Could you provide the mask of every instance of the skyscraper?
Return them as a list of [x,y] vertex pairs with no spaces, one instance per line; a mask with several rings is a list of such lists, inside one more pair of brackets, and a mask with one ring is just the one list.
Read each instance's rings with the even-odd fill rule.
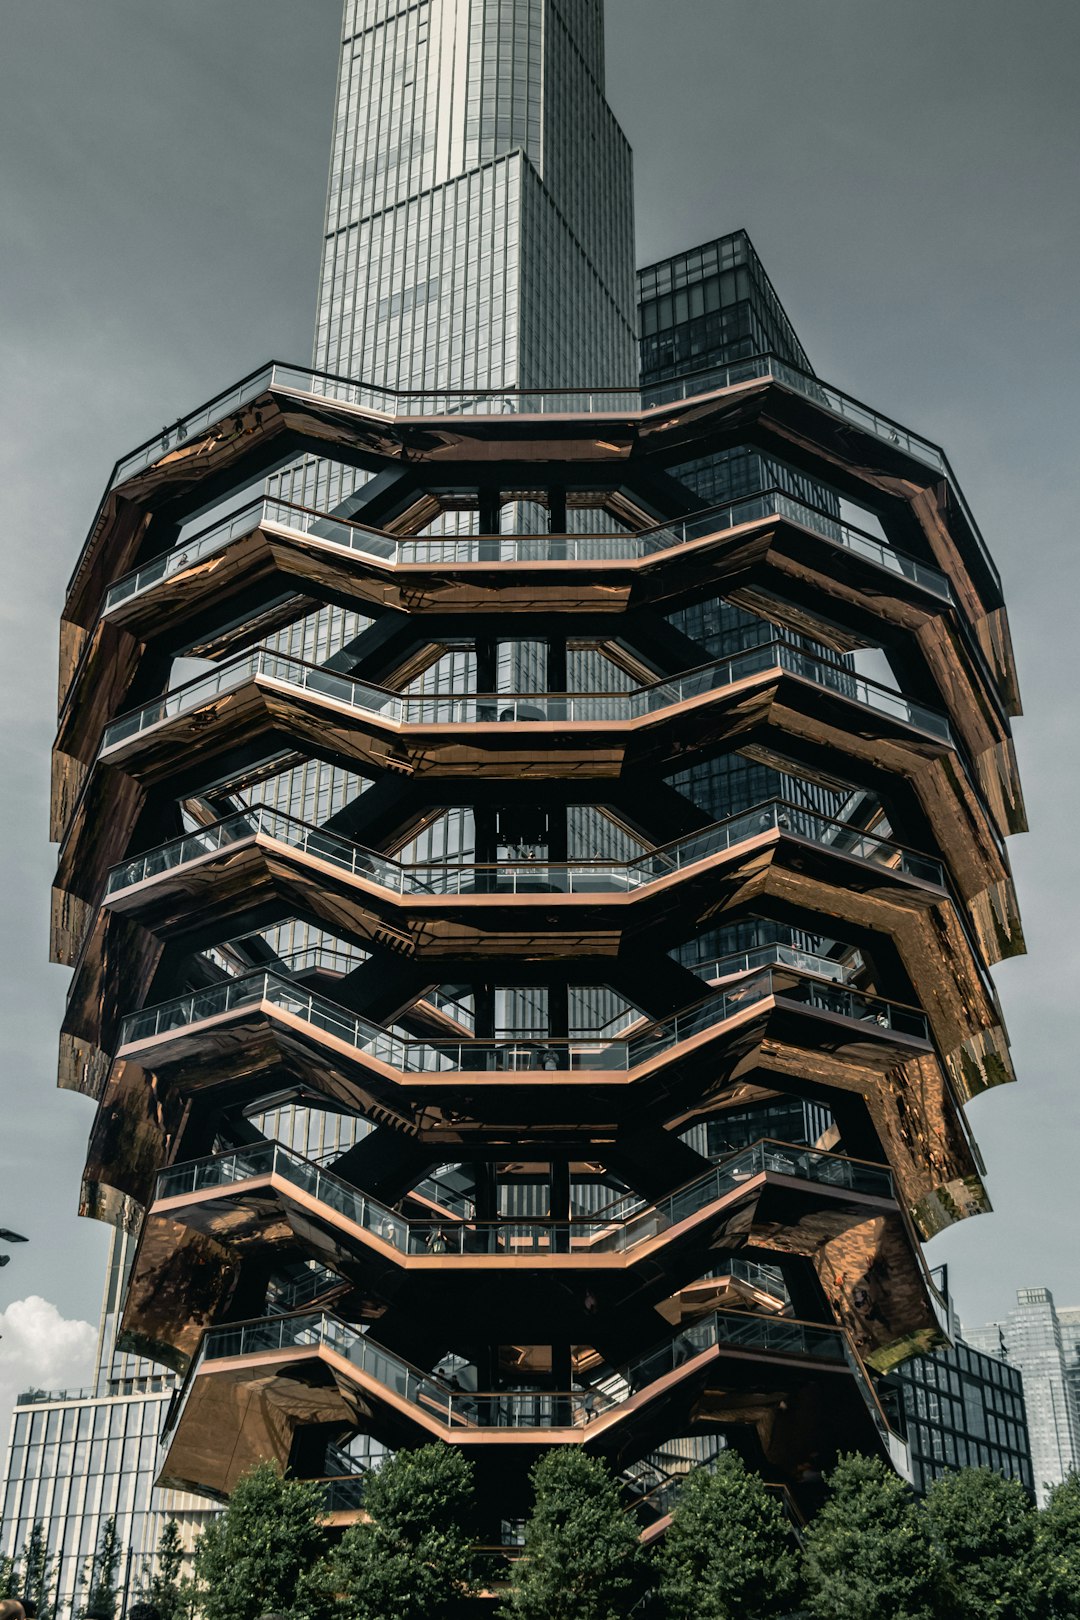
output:
[[316,368],[400,388],[518,388],[632,383],[636,374],[632,177],[630,149],[604,97],[603,7],[599,0],[421,0],[346,0],[314,360]]
[[[962,1102],[1012,1074],[987,964],[1022,947],[1003,838],[1021,822],[1008,725],[1016,694],[999,580],[942,451],[815,377],[745,237],[723,239],[652,274],[657,332],[728,320],[701,376],[682,375],[694,346],[657,355],[644,394],[616,386],[634,373],[628,153],[603,102],[600,5],[583,0],[347,5],[316,357],[333,372],[264,367],[118,463],[72,580],[64,613],[64,707],[56,754],[56,956],[75,966],[60,1072],[99,1103],[85,1170],[85,1209],[138,1233],[121,1343],[184,1374],[167,1426],[163,1481],[221,1496],[260,1454],[340,1490],[359,1439],[397,1447],[437,1435],[476,1457],[490,1534],[524,1507],[526,1463],[551,1444],[582,1444],[611,1459],[631,1496],[661,1501],[679,1467],[732,1443],[804,1514],[838,1449],[879,1450],[909,1468],[900,1414],[880,1376],[941,1335],[918,1243],[986,1203]],[[173,660],[196,654],[213,667],[173,687]],[[848,654],[879,653],[887,681],[858,674]]]
[[1063,1329],[1050,1289],[1043,1288],[1018,1289],[1016,1306],[1004,1319],[967,1332],[968,1343],[986,1352],[1001,1356],[1022,1373],[1036,1491],[1040,1504],[1045,1502],[1048,1489],[1080,1466],[1080,1430],[1077,1426],[1074,1381],[1069,1372],[1075,1360],[1073,1337],[1076,1331],[1071,1310],[1069,1324]]
[[[637,374],[632,167],[630,148],[604,97],[604,21],[602,0],[421,0],[345,0],[313,364],[318,369],[406,390],[632,385]],[[321,505],[337,503],[357,481],[355,475],[310,464],[281,487]]]

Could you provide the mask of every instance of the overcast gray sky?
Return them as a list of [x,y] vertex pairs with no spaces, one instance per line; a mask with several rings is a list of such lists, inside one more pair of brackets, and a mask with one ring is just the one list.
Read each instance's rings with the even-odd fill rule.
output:
[[[970,1116],[988,1161],[996,1215],[966,1223],[929,1246],[931,1261],[949,1260],[964,1315],[973,1323],[1006,1310],[1017,1286],[1048,1283],[1061,1303],[1080,1303],[1075,1165],[1080,1149],[1074,1026],[1080,999],[1077,716],[1073,697],[1080,683],[1077,433],[1080,5],[1064,0],[608,0],[608,95],[636,151],[639,259],[645,262],[745,225],[821,375],[945,444],[1005,577],[1028,717],[1017,726],[1032,833],[1011,843],[1031,955],[997,970],[1021,1083],[976,1102]],[[66,1319],[97,1318],[107,1231],[74,1215],[90,1103],[54,1090],[56,1040],[67,972],[46,962],[52,851],[47,842],[48,751],[54,728],[57,622],[65,583],[114,458],[269,356],[305,362],[310,352],[340,6],[328,0],[0,0],[0,492],[3,538],[0,814],[5,924],[0,933],[0,1220],[32,1238],[0,1275],[0,1308],[39,1293]],[[0,1392],[30,1375],[26,1313],[0,1323]],[[86,1336],[65,1330],[73,1371]]]

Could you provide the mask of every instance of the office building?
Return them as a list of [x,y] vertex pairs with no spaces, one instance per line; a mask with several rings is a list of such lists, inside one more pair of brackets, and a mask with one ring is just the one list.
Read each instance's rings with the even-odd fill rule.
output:
[[[579,1444],[611,1460],[634,1500],[730,1443],[804,1516],[838,1451],[878,1451],[912,1474],[900,1410],[881,1379],[943,1338],[918,1244],[987,1203],[962,1104],[1012,1075],[988,965],[1023,948],[1004,837],[1024,824],[1009,735],[1018,701],[1000,582],[943,451],[813,375],[744,236],[700,252],[701,311],[784,353],[713,353],[700,377],[659,356],[643,392],[619,385],[634,361],[627,154],[602,102],[601,6],[591,0],[348,5],[338,132],[330,194],[319,370],[263,367],[117,463],[70,583],[61,631],[63,703],[54,772],[54,955],[73,966],[60,1078],[95,1097],[83,1208],[138,1235],[118,1342],[183,1376],[166,1424],[161,1484],[222,1499],[259,1456],[325,1482],[329,1502],[356,1501],[356,1446],[462,1445],[476,1462],[488,1540],[527,1508],[527,1466],[550,1445]],[[194,654],[214,667],[172,687],[172,661]],[[848,654],[877,654],[888,680],[867,679]],[[300,1119],[325,1146],[278,1139]],[[670,330],[685,323],[672,268]]]
[[1035,1490],[1024,1398],[1024,1380],[1020,1370],[1000,1355],[987,1354],[966,1342],[949,1293],[947,1268],[941,1267],[934,1275],[938,1290],[940,1318],[951,1345],[927,1355],[910,1358],[897,1367],[890,1380],[903,1400],[914,1487],[921,1493],[940,1475],[962,1467],[986,1467],[1019,1481],[1034,1496]]
[[216,1508],[203,1497],[154,1487],[160,1464],[159,1437],[178,1383],[174,1373],[117,1351],[115,1339],[134,1247],[129,1235],[118,1231],[111,1246],[92,1383],[80,1390],[28,1390],[20,1394],[13,1409],[0,1493],[0,1556],[20,1557],[35,1524],[42,1525],[54,1570],[57,1620],[78,1614],[86,1598],[84,1576],[107,1520],[115,1516],[121,1549],[120,1588],[134,1594],[155,1562],[164,1526],[173,1518],[188,1551]]
[[1041,1506],[1051,1488],[1080,1466],[1080,1428],[1077,1424],[1074,1372],[1077,1311],[1069,1310],[1067,1328],[1063,1326],[1050,1289],[1042,1288],[1018,1289],[1016,1307],[1002,1320],[967,1332],[969,1344],[1001,1357],[1022,1374],[1036,1493]]
[[[745,230],[735,232],[642,269],[638,274],[641,378],[644,399],[661,398],[673,380],[705,386],[712,371],[728,376],[739,361],[748,363],[747,375],[754,375],[753,357],[768,354],[810,379],[813,367]],[[786,501],[791,512],[810,511],[818,528],[839,519],[840,501],[826,482],[808,475],[785,456],[764,454],[751,438],[707,454],[680,468],[680,476],[706,508],[727,505],[730,522],[743,521]],[[697,602],[666,616],[671,629],[717,658],[750,649],[772,638],[851,667],[851,643],[842,637],[826,643],[806,635],[803,619],[778,620],[774,601],[764,602],[748,580],[725,599]],[[717,819],[749,803],[774,798],[828,816],[841,811],[844,796],[832,786],[753,757],[734,753],[696,764],[684,777],[697,799]],[[680,959],[690,965],[743,952],[782,946],[824,960],[837,948],[828,937],[805,934],[775,920],[758,919],[716,929],[681,948]],[[845,818],[859,815],[861,806],[850,804]]]
[[0,1511],[0,1555],[20,1556],[35,1523],[42,1524],[55,1570],[56,1620],[67,1620],[80,1612],[86,1597],[84,1578],[107,1519],[115,1515],[122,1556],[118,1573],[120,1590],[138,1591],[148,1565],[152,1567],[165,1523],[174,1518],[187,1549],[215,1509],[204,1498],[154,1488],[159,1465],[159,1436],[175,1390],[175,1376],[161,1373],[116,1384],[105,1394],[91,1387],[78,1391],[28,1391],[20,1395],[13,1410]]

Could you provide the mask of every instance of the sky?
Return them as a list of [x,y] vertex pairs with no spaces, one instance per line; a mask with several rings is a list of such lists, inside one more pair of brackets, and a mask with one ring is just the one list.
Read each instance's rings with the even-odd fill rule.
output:
[[[639,262],[645,263],[742,226],[748,230],[820,375],[945,446],[1003,574],[1026,705],[1016,733],[1032,832],[1011,842],[1030,955],[996,969],[1020,1083],[983,1096],[969,1112],[989,1166],[994,1215],[963,1223],[928,1246],[931,1263],[949,1262],[953,1291],[970,1323],[1004,1314],[1019,1286],[1049,1285],[1060,1303],[1080,1303],[1076,1178],[1080,1133],[1073,1023],[1079,979],[1080,841],[1075,837],[1080,673],[1077,431],[1080,120],[1080,6],[1071,0],[608,0],[608,96],[635,150]],[[115,458],[269,357],[304,363],[310,355],[340,13],[338,0],[0,0],[0,508],[5,565],[0,594],[0,881],[7,915],[0,936],[0,1223],[28,1236],[0,1274],[0,1437],[9,1395],[25,1383],[78,1383],[88,1369],[88,1328],[99,1313],[108,1230],[75,1215],[91,1103],[55,1089],[55,1052],[68,971],[46,961],[52,850],[47,841],[48,760],[55,719],[57,625],[66,581]]]

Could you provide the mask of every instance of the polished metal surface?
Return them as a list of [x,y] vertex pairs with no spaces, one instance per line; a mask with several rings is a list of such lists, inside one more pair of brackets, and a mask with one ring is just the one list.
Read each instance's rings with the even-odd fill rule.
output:
[[[1014,1075],[989,965],[1024,948],[1005,839],[1025,825],[1009,722],[1020,706],[1000,583],[943,451],[774,355],[649,392],[408,396],[279,365],[262,369],[117,464],[72,580],[64,611],[51,825],[59,844],[51,953],[75,969],[61,1036],[60,1082],[95,1101],[81,1207],[139,1234],[122,1323],[125,1345],[186,1373],[169,1422],[163,1483],[222,1496],[260,1456],[327,1480],[319,1435],[409,1446],[435,1437],[470,1449],[491,1501],[518,1501],[530,1461],[553,1444],[582,1444],[626,1473],[672,1437],[726,1436],[803,1512],[822,1468],[844,1449],[879,1451],[904,1468],[903,1437],[883,1405],[877,1375],[942,1341],[921,1243],[989,1205],[963,1105]],[[745,445],[817,482],[835,512],[772,488],[704,512],[679,472],[697,458]],[[361,497],[332,512],[240,492],[273,468],[308,453],[377,476]],[[357,1141],[323,1165],[263,1137],[264,1119],[293,1104],[358,1124]],[[358,637],[324,664],[288,655],[271,639],[325,607],[363,615]],[[678,615],[729,602],[763,621],[760,641],[711,662]],[[703,813],[693,773],[759,767],[802,789]],[[364,786],[302,818],[281,812],[277,779],[317,762]],[[747,1141],[745,1120],[793,1106],[809,1141]],[[618,853],[570,857],[569,820],[584,806]],[[498,651],[507,645],[543,647],[542,675],[508,689]],[[498,533],[500,508],[522,501],[553,533]],[[613,689],[571,692],[570,653],[584,650]],[[846,655],[882,648],[893,684],[866,678]],[[645,1489],[653,1529],[670,1508],[667,1476]],[[457,816],[470,845],[438,845],[439,819]],[[308,954],[276,954],[289,929],[316,935]],[[354,1484],[336,1498],[335,1524],[363,1512]],[[485,533],[423,534],[445,512]],[[173,661],[191,654],[212,667],[175,685]]]

